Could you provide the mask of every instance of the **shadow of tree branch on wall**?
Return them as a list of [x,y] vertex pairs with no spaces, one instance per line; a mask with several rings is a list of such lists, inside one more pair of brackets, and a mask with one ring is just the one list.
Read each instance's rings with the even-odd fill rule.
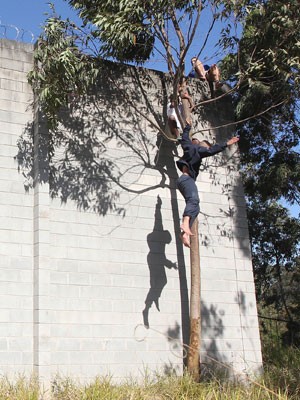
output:
[[202,301],[201,306],[201,320],[202,324],[201,328],[205,333],[205,335],[208,339],[208,343],[204,344],[204,347],[208,355],[214,358],[218,358],[219,354],[218,355],[218,350],[216,344],[217,339],[223,336],[224,330],[225,328],[221,317],[225,314],[225,310],[218,310],[217,306],[213,305],[212,304],[208,306]]
[[17,141],[17,146],[18,150],[17,154],[14,158],[17,162],[18,172],[23,175],[24,181],[24,186],[25,192],[29,192],[33,187],[34,171],[33,163],[34,157],[33,141],[34,131],[34,122],[30,122],[26,124],[26,125],[22,134]]
[[[151,123],[140,116],[132,105],[127,102],[128,97],[144,113],[151,117],[162,130],[166,125],[162,111],[167,109],[168,83],[163,74],[154,75],[142,70],[123,68],[110,63],[95,89],[87,98],[73,99],[70,108],[61,112],[59,130],[53,134],[46,131],[46,125],[37,127],[34,123],[26,128],[20,140],[17,158],[20,170],[26,178],[28,190],[33,189],[34,157],[34,143],[37,133],[41,136],[40,146],[48,150],[50,175],[49,179],[50,195],[53,199],[59,199],[63,204],[73,200],[79,210],[91,211],[104,216],[108,213],[115,213],[124,217],[128,208],[128,203],[124,202],[124,193],[139,195],[164,187],[170,190],[171,206],[173,216],[182,306],[182,325],[184,342],[187,338],[188,326],[188,296],[185,267],[182,244],[179,238],[180,219],[178,209],[176,186],[177,173],[174,161],[174,154],[177,154],[176,145],[157,135],[157,130]],[[36,179],[42,183],[42,174]],[[150,177],[149,181],[144,179],[145,174]],[[154,246],[148,239],[149,247]]]
[[[187,357],[188,351],[188,345],[183,343],[180,335],[181,331],[180,325],[176,321],[174,327],[169,327],[165,335],[169,344],[170,351],[175,357],[183,359],[183,365]],[[170,363],[164,365],[164,375],[173,375],[179,372],[178,370],[178,366],[175,366],[172,362],[168,362]]]
[[[46,132],[46,125],[37,127],[35,122],[26,126],[22,136],[18,142],[18,151],[17,158],[19,171],[25,176],[24,186],[27,191],[33,187],[34,161],[34,133],[38,131],[40,138],[40,145],[49,150],[49,166],[50,172],[49,181],[51,197],[60,199],[63,204],[72,199],[77,205],[78,209],[92,211],[102,215],[112,212],[125,215],[126,209],[119,204],[120,192],[124,190],[133,193],[140,194],[165,186],[166,178],[166,171],[156,165],[152,155],[156,148],[155,144],[157,133],[127,102],[127,97],[148,114],[154,116],[154,120],[163,128],[164,122],[161,113],[161,105],[164,101],[162,92],[157,89],[150,74],[138,72],[134,69],[122,68],[113,64],[109,64],[98,84],[96,89],[87,97],[73,100],[68,110],[63,110],[60,116],[61,123],[57,132],[53,133]],[[153,185],[138,182],[148,170],[158,171],[161,175],[161,180]],[[155,98],[156,111],[146,94],[151,85],[153,92],[153,84],[155,89],[151,96]],[[121,87],[119,92],[114,82],[118,79]],[[39,183],[43,182],[40,170]],[[45,141],[41,140],[45,131]]]
[[[201,377],[204,379],[210,379],[219,367],[220,371],[224,370],[222,374],[227,373],[227,368],[226,359],[224,362],[224,355],[219,352],[217,341],[223,337],[225,330],[225,328],[222,317],[226,314],[224,310],[219,310],[216,306],[212,305],[208,306],[202,300],[201,305],[201,336],[205,337],[205,341],[201,340],[201,350],[204,355],[201,359],[200,365],[201,371]],[[180,339],[180,330],[177,322],[174,327],[169,327],[165,334],[171,350],[176,356],[180,356],[186,357],[188,352],[189,343],[183,343]],[[166,374],[169,374],[176,371],[176,366],[171,363],[164,365],[164,370]],[[224,365],[218,364],[221,359]]]
[[[164,130],[169,87],[168,79],[161,75],[141,69],[124,67],[109,62],[94,90],[84,98],[72,98],[70,108],[61,112],[59,130],[54,134],[47,131],[45,123],[38,113],[38,123],[28,124],[18,143],[18,153],[16,157],[20,173],[24,175],[24,187],[28,192],[34,185],[34,148],[37,132],[40,137],[40,147],[48,151],[37,153],[44,157],[45,165],[49,164],[49,184],[50,196],[54,199],[59,199],[61,203],[74,202],[79,210],[90,211],[104,216],[110,213],[125,217],[128,206],[121,197],[124,192],[140,195],[161,188],[169,189],[177,255],[177,261],[180,286],[183,346],[189,342],[189,312],[185,262],[182,244],[179,238],[180,215],[183,210],[179,210],[176,187],[177,171],[174,163],[180,152],[173,143],[168,142],[160,134],[157,138],[158,129],[138,113],[137,108],[154,122],[158,128]],[[149,325],[148,311],[153,303],[158,307],[158,299],[167,282],[165,270],[165,247],[169,242],[170,231],[164,231],[160,210],[159,198],[157,200],[154,227],[147,239],[149,248],[148,265],[150,272],[150,287],[146,300],[144,324]],[[220,192],[230,200],[235,193],[231,189],[231,181],[221,181],[218,168],[224,166],[225,156],[219,154],[211,164],[204,163],[202,172],[208,172],[211,185],[220,187]],[[221,318],[214,306],[203,308],[204,326],[208,326],[214,320],[216,327],[212,332],[211,342],[207,349],[208,354],[218,356],[217,338],[221,336],[224,329]],[[227,104],[222,111],[213,104],[195,113],[193,124],[210,123],[216,126],[232,117],[225,111]],[[231,135],[229,131],[214,131],[209,129],[202,132],[202,137],[208,139],[215,136],[217,143]],[[217,226],[218,234],[231,240],[234,234],[231,224],[218,222]],[[235,206],[229,203],[217,211],[224,214],[224,222],[236,215]],[[167,233],[160,239],[158,251],[160,259],[156,260],[154,245],[158,231]],[[209,247],[213,239],[208,228],[206,235],[201,233],[202,245]],[[40,183],[46,182],[47,176],[41,168],[37,178]],[[237,169],[228,164],[228,173],[233,174]],[[207,226],[215,215],[207,213]],[[180,336],[177,328],[168,336]]]
[[[238,247],[245,258],[251,257],[249,245],[249,240],[245,198],[240,174],[239,155],[238,146],[231,146],[221,153],[210,158],[204,160],[200,170],[199,189],[201,193],[201,173],[203,173],[206,180],[211,187],[211,191],[215,196],[206,211],[207,205],[200,204],[200,212],[202,215],[203,225],[205,233],[200,232],[202,245],[207,247],[213,245],[220,245],[227,243]],[[212,103],[197,111],[196,114],[198,125],[204,127],[198,131],[196,127],[195,133],[197,137],[204,138],[210,141],[221,143],[226,141],[235,134],[233,126],[226,125],[234,120],[233,109],[230,96],[226,96],[220,103]],[[224,128],[213,129],[214,126],[220,126],[224,124]],[[222,201],[218,203],[218,196],[222,196]],[[205,128],[207,121],[212,126]],[[218,243],[215,242],[217,238]]]
[[[172,165],[168,166],[152,156],[156,149],[157,130],[139,114],[132,104],[138,107],[140,112],[149,116],[160,129],[164,130],[169,86],[169,79],[166,75],[143,69],[108,63],[95,89],[86,98],[72,98],[69,109],[62,112],[60,117],[61,123],[59,130],[54,134],[45,135],[45,139],[50,141],[41,145],[49,146],[50,180],[50,194],[52,198],[59,198],[63,204],[70,200],[74,201],[79,209],[92,211],[104,216],[109,212],[125,215],[126,209],[120,202],[120,192],[124,191],[139,194],[166,186],[170,174],[176,178],[174,159],[178,154],[176,147],[169,143],[163,143],[163,152],[165,156],[167,146],[174,149],[167,151],[167,157],[171,156],[173,160]],[[19,141],[19,151],[17,156],[19,167],[25,178],[24,185],[28,191],[32,186],[33,166],[33,126],[28,125]],[[200,122],[210,121],[212,125],[219,124],[220,120],[229,120],[232,116],[226,111],[230,105],[226,99],[223,109],[213,104],[201,108],[194,114],[195,126]],[[151,170],[159,172],[161,179],[154,184],[140,183],[141,177]],[[217,169],[211,166],[209,170],[212,185],[219,185]],[[201,134],[207,139],[213,132],[208,129]],[[40,135],[46,130],[45,124],[38,128]],[[194,91],[198,90],[199,82],[194,82]],[[220,139],[220,130],[218,130],[216,140]],[[227,183],[222,183],[225,192]],[[194,95],[202,96],[201,91]],[[222,133],[221,138],[225,137],[227,133]],[[114,147],[115,151],[110,150]]]
[[[225,309],[219,309],[218,306],[212,305],[207,305],[202,301],[201,308],[201,319],[202,317],[201,326],[202,332],[204,332],[205,340],[202,344],[201,369],[201,373],[202,379],[207,380],[213,379],[217,377],[218,379],[232,376],[233,373],[232,364],[224,354],[224,348],[222,352],[218,347],[218,341],[224,337],[225,333],[225,326],[223,319],[226,313]],[[226,350],[230,350],[230,343],[225,344]]]

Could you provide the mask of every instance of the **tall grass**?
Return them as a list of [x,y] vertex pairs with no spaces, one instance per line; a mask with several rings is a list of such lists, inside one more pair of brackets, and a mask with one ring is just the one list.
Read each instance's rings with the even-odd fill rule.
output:
[[22,377],[12,382],[5,378],[0,379],[0,400],[39,400],[40,388],[37,380],[33,378],[29,379]]
[[291,399],[300,399],[300,349],[296,347],[285,347],[275,342],[275,345],[264,347],[263,351],[265,368],[264,377],[264,382],[267,387],[279,390],[284,391],[289,395]]
[[277,346],[264,349],[265,371],[261,380],[244,384],[238,384],[228,381],[220,380],[216,377],[207,382],[196,384],[188,374],[182,377],[170,376],[152,378],[146,377],[144,383],[127,382],[120,385],[115,385],[109,377],[99,377],[89,384],[81,385],[69,379],[62,379],[56,378],[52,383],[51,388],[46,393],[35,379],[20,378],[12,383],[8,379],[0,378],[0,400],[101,400],[300,400],[300,350],[296,348],[287,348]]
[[3,400],[69,400],[279,400],[295,400],[300,398],[294,393],[288,393],[288,390],[277,387],[272,383],[272,391],[266,386],[268,382],[264,382],[265,386],[252,384],[246,385],[238,385],[231,383],[219,382],[217,379],[208,383],[195,383],[189,376],[179,377],[162,377],[155,382],[144,385],[131,383],[125,383],[121,385],[114,385],[109,378],[98,378],[88,385],[80,385],[68,380],[56,381],[51,391],[44,392],[39,386],[22,379],[13,384],[5,380],[1,381],[0,399]]
[[168,377],[160,378],[155,382],[144,385],[131,383],[118,386],[111,383],[109,379],[97,379],[89,385],[79,387],[69,383],[67,386],[63,381],[56,387],[55,400],[154,400],[251,400],[271,400],[275,399],[286,400],[289,398],[282,393],[274,394],[261,386],[257,387],[250,385],[236,385],[228,383],[221,383],[216,380],[209,383],[196,383],[187,375],[183,377]]

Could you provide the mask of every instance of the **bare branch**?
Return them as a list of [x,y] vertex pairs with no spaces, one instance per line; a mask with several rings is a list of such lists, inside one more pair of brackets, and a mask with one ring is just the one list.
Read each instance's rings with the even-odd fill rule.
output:
[[202,101],[194,105],[194,108],[196,108],[200,106],[212,103],[223,98],[236,91],[238,88],[240,84],[240,82],[239,81],[236,85],[227,92],[217,97]]
[[214,16],[213,20],[208,30],[203,44],[200,50],[197,55],[197,58],[199,58],[199,57],[206,45],[213,28],[216,21],[216,17]]
[[178,73],[176,77],[175,78],[174,87],[177,86],[180,79],[180,76],[178,75],[183,68],[185,57],[193,41],[199,22],[201,14],[202,6],[202,1],[200,0],[198,5],[195,23],[194,24],[191,35],[185,47],[180,53],[180,58],[177,71]]
[[201,132],[207,131],[209,130],[213,130],[226,127],[240,124],[248,121],[249,120],[256,118],[266,113],[272,109],[277,107],[285,103],[287,101],[285,100],[282,101],[269,107],[261,112],[249,117],[245,118],[241,120],[224,124],[218,126],[212,127],[207,128],[198,130],[195,134]]
[[137,113],[139,115],[146,119],[150,124],[152,126],[156,129],[157,129],[159,133],[163,135],[165,139],[172,142],[176,142],[178,140],[168,137],[164,131],[159,125],[151,119],[148,115],[141,112],[140,108],[136,106],[132,100],[130,98],[129,94],[118,85],[116,81],[112,78],[111,79],[111,80],[114,85],[126,100],[130,105]]
[[165,49],[166,53],[166,57],[165,57],[167,60],[168,70],[171,76],[174,76],[174,69],[176,69],[176,64],[172,55],[172,51],[171,50],[172,48],[169,41],[168,35],[166,31],[163,26],[161,26],[159,31],[158,24],[154,24],[154,28],[157,35],[157,37],[160,41]]

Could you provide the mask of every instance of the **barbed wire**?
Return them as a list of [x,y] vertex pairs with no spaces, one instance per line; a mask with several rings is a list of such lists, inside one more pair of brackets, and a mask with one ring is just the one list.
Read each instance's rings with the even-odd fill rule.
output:
[[34,33],[29,30],[23,29],[11,24],[3,24],[0,19],[0,39],[5,39],[14,40],[16,41],[34,43],[36,39]]

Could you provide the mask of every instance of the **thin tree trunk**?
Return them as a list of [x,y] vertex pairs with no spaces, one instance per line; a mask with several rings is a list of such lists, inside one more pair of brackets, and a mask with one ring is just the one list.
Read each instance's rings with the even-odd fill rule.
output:
[[198,219],[196,219],[192,227],[193,236],[191,236],[190,241],[191,246],[190,251],[191,279],[190,308],[190,339],[187,365],[188,371],[196,382],[200,382],[200,338],[201,326],[200,322],[201,320],[200,297],[200,260],[199,247],[198,224]]
[[[196,218],[191,229],[193,234],[190,238],[190,255],[191,277],[190,308],[190,335],[189,348],[187,358],[187,370],[196,382],[200,382],[200,331],[201,327],[200,320],[201,322],[200,299],[200,261],[199,246],[198,223],[198,219]],[[191,116],[191,111],[189,101],[185,98],[182,98],[183,108],[184,113],[183,118],[189,120]],[[187,90],[185,79],[181,84],[180,95],[183,97]]]
[[186,120],[191,118],[191,113],[189,101],[185,98],[183,96],[185,95],[183,94],[187,92],[187,87],[185,79],[182,80],[180,87],[179,94],[182,99],[183,111],[183,115],[178,115],[180,122],[182,126],[182,130],[185,126],[186,122]]

